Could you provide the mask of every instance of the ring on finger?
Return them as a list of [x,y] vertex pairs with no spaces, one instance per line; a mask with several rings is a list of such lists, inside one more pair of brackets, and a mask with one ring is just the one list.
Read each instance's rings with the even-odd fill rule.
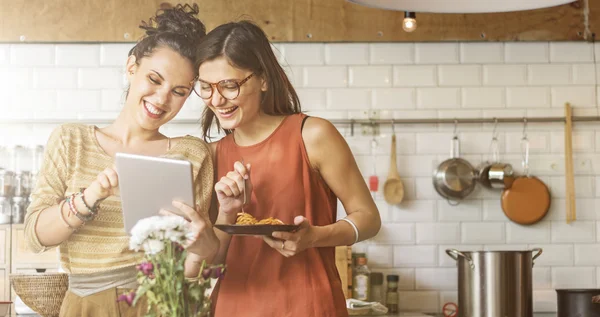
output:
[[283,249],[281,250],[285,249],[285,241],[282,241],[281,249]]

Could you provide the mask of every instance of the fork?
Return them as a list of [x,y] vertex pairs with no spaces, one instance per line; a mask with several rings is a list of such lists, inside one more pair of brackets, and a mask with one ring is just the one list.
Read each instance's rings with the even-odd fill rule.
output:
[[[242,209],[242,212],[244,212],[243,207],[247,203],[246,188],[247,187],[246,184],[246,179],[244,179],[244,186],[243,191],[244,197]],[[242,163],[244,166],[245,168],[245,163],[243,157],[242,159]]]

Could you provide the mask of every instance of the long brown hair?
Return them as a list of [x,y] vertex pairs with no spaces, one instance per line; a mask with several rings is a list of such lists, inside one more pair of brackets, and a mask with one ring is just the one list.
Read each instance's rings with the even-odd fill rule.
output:
[[[286,74],[274,54],[269,41],[264,31],[251,21],[244,20],[237,22],[233,22],[221,25],[208,33],[202,40],[198,48],[198,65],[222,56],[226,58],[230,64],[241,69],[249,70],[262,77],[267,82],[267,90],[262,92],[261,107],[262,111],[269,115],[288,115],[302,112],[300,102],[297,94]],[[215,117],[211,109],[206,106],[202,115],[202,130],[204,140],[211,139],[210,130]],[[223,130],[216,119],[217,131]],[[226,135],[232,132],[225,130]]]

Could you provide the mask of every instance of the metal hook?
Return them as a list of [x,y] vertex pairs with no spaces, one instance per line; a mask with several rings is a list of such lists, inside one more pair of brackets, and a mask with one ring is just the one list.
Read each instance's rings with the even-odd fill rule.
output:
[[375,128],[376,124],[375,120],[371,118],[372,119],[369,119],[371,127],[372,139],[371,143],[373,150],[378,144],[376,136]]
[[453,131],[454,137],[457,137],[457,129],[458,121],[456,118],[454,121],[454,133]]
[[527,139],[527,131],[526,133],[527,127],[527,118],[524,118],[523,135],[522,139]]
[[396,120],[392,119],[392,130],[393,134],[396,134],[395,129],[395,121]]
[[355,123],[354,119],[351,119],[351,135],[353,138],[354,134],[354,121]]
[[498,119],[496,118],[494,118],[494,125],[492,135],[493,135],[493,139],[497,139],[497,131]]

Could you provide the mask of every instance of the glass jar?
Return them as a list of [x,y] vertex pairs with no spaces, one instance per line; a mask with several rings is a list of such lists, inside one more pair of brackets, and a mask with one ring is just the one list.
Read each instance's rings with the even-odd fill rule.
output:
[[12,219],[11,218],[11,208],[10,199],[7,197],[1,197],[0,195],[0,224],[10,224]]
[[383,274],[379,272],[372,272],[370,277],[371,285],[370,299],[369,301],[373,302],[384,303],[384,299],[383,278]]
[[18,173],[29,170],[28,167],[31,166],[30,160],[31,160],[30,152],[23,146],[17,145],[12,148],[12,157],[11,168],[13,172]]
[[386,302],[386,306],[388,309],[388,313],[398,313],[398,300],[399,302],[398,293],[398,287],[399,275],[387,275],[387,287]]
[[10,170],[11,166],[11,158],[9,149],[5,146],[0,146],[0,169]]
[[44,147],[40,145],[39,145],[32,148],[32,163],[31,170],[32,174],[36,175],[38,174],[43,162],[44,151]]
[[357,257],[357,263],[356,272],[353,279],[353,298],[358,300],[367,301],[369,300],[370,292],[370,271],[367,265],[367,261],[366,257]]
[[24,222],[25,210],[25,205],[26,199],[25,199],[21,197],[13,197],[12,202],[12,209],[11,207],[12,216],[11,214],[12,219],[12,223],[17,224],[21,224]]
[[25,197],[29,195],[31,191],[31,173],[27,171],[22,171],[17,173],[16,172],[14,179],[14,196]]
[[14,173],[11,171],[4,169],[0,169],[0,196],[5,197],[9,197],[13,195],[14,191]]

